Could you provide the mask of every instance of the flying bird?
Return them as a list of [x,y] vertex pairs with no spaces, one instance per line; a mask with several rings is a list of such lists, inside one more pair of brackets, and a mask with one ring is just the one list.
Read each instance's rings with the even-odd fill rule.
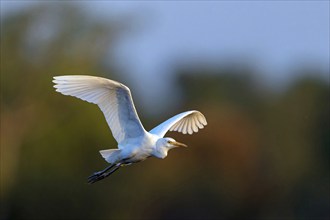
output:
[[166,157],[169,150],[178,147],[187,147],[187,145],[176,141],[172,138],[163,136],[169,131],[176,131],[185,134],[192,134],[207,125],[207,121],[201,112],[194,110],[183,112],[172,117],[154,128],[148,132],[144,128],[139,118],[133,102],[130,90],[128,87],[116,81],[99,77],[83,75],[66,75],[64,76],[55,76],[53,81],[55,84],[56,91],[69,96],[73,96],[83,100],[97,105],[103,113],[113,135],[118,144],[118,149],[108,149],[99,151],[101,155],[110,165],[103,170],[93,173],[88,179],[88,183],[94,183],[107,177],[123,166],[143,161],[151,156],[162,159]]

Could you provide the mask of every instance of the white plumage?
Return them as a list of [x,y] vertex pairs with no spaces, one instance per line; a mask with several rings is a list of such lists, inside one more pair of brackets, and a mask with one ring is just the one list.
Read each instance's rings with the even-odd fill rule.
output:
[[198,111],[195,110],[189,111],[181,113],[172,117],[151,130],[150,133],[158,135],[162,137],[168,132],[166,131],[176,131],[180,132],[184,134],[193,134],[193,132],[198,132],[198,130],[204,128],[204,126],[208,124],[207,123],[205,118],[203,114]]
[[184,112],[174,116],[154,128],[149,132],[146,131],[141,123],[135,108],[129,88],[121,83],[111,80],[99,77],[80,75],[69,75],[65,76],[56,76],[53,81],[57,92],[67,95],[76,97],[91,103],[97,104],[103,113],[115,139],[118,143],[118,149],[111,149],[99,151],[107,162],[113,164],[104,170],[93,174],[88,180],[91,184],[108,176],[121,166],[142,161],[151,156],[162,158],[166,157],[169,149],[180,146],[187,146],[178,142],[171,138],[163,138],[168,131],[177,131],[186,134],[191,134],[203,128],[207,123],[203,114],[196,110]]
[[139,119],[133,103],[129,88],[122,84],[115,81],[99,77],[75,75],[71,76],[62,76],[54,77],[54,80],[56,91],[66,95],[70,95],[91,103],[97,104],[103,113],[115,139],[119,144],[126,138],[133,138],[142,135],[145,131]]

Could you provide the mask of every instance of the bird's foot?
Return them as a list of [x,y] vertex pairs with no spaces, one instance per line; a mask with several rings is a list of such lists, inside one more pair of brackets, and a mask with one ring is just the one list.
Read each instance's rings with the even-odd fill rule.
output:
[[[110,166],[104,170],[93,173],[92,175],[88,177],[88,183],[91,184],[95,183],[96,182],[105,178],[113,173],[120,168],[121,164],[120,163],[115,165]],[[111,169],[112,168],[114,169]]]
[[91,184],[96,182],[100,180],[105,178],[105,174],[104,176],[105,173],[101,171],[97,172],[96,172],[92,174],[92,175],[88,177],[88,183]]

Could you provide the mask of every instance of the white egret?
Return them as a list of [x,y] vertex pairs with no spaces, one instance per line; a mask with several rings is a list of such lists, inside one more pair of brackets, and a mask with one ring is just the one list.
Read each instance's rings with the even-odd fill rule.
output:
[[113,149],[101,150],[100,153],[105,160],[112,165],[101,171],[96,172],[87,179],[90,184],[105,178],[114,172],[122,166],[142,161],[151,156],[158,158],[165,158],[169,150],[176,147],[187,147],[186,145],[164,136],[169,131],[177,131],[186,134],[191,134],[203,128],[207,123],[203,114],[196,110],[188,111],[176,115],[147,132],[144,128],[140,121],[134,105],[130,91],[128,87],[118,82],[104,78],[84,75],[68,75],[64,76],[56,76],[53,81],[55,84],[56,91],[66,95],[73,96],[91,103],[97,104],[103,113],[112,133],[118,144],[118,149]]

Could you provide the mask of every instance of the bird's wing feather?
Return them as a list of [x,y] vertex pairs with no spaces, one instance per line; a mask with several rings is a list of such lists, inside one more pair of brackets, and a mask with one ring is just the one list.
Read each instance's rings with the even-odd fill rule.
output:
[[151,130],[150,133],[155,134],[161,137],[162,137],[169,131],[176,131],[180,132],[184,134],[193,134],[194,132],[198,132],[198,130],[203,128],[207,125],[207,121],[202,113],[198,111],[192,110],[193,111],[189,111],[178,114],[167,120]]
[[100,77],[77,75],[55,76],[53,81],[55,84],[56,91],[66,95],[73,96],[91,103],[97,104],[103,113],[115,139],[119,143],[128,138],[132,138],[144,135],[145,131],[140,121],[135,108],[134,105],[129,88],[118,82]]

